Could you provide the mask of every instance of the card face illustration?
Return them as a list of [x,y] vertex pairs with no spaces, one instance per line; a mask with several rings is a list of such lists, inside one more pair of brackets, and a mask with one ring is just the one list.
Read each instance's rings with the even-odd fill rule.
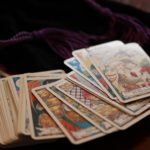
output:
[[18,96],[19,98],[20,96],[20,90],[21,82],[20,84],[21,76],[14,76],[13,78],[12,76],[12,81],[17,92]]
[[19,105],[20,101],[20,93],[22,84],[22,80],[21,75],[15,75],[7,78],[8,79],[8,83],[10,88],[12,92],[12,95],[14,99],[16,102],[17,109],[20,109],[18,108],[20,104]]
[[84,89],[68,81],[64,80],[63,81],[65,82],[62,82],[56,86],[56,87],[64,93],[71,97],[72,98],[83,103],[88,108],[104,119],[121,130],[129,127],[134,124],[138,121],[142,119],[144,117],[148,115],[148,111],[143,113],[139,116],[135,117],[132,116],[109,104],[95,96],[90,93]]
[[77,113],[67,105],[60,100],[58,98],[45,88],[40,88],[42,89],[37,89],[33,92],[34,94],[42,105],[53,118],[62,130],[64,133],[73,144],[78,144],[94,139],[99,137],[104,136],[104,133],[102,132],[94,126],[87,120],[83,118],[80,114]]
[[76,58],[72,57],[72,58],[65,60],[64,63],[70,68],[79,74],[84,78],[97,87],[101,89],[97,83],[94,79],[84,68]]
[[81,86],[82,87],[86,88],[87,89],[91,89],[95,92],[100,94],[98,95],[103,95],[103,96],[108,98],[108,95],[98,88],[92,84],[84,78],[78,74],[73,71],[69,73],[68,73],[66,77],[68,77],[66,79],[71,81],[72,82],[73,82]]
[[29,113],[30,120],[31,122],[32,138],[37,139],[49,139],[60,138],[64,137],[64,135],[53,119],[51,117],[46,111],[43,107],[39,102],[36,97],[32,94],[31,90],[36,87],[39,86],[54,82],[58,80],[59,79],[47,79],[49,78],[41,79],[27,78],[27,91],[26,91],[29,104],[28,103],[28,108],[30,112]]
[[116,128],[111,125],[111,124],[107,122],[103,119],[96,115],[92,112],[82,105],[82,103],[80,103],[71,98],[65,94],[63,93],[54,86],[47,86],[47,89],[52,93],[58,98],[60,99],[68,105],[73,109],[75,110],[87,119],[94,125],[105,133],[111,133],[117,130],[116,129]]
[[[150,98],[148,97],[149,98],[144,98],[140,100],[132,102],[125,104],[110,99],[105,95],[106,97],[102,100],[105,100],[114,106],[121,109],[122,110],[127,113],[131,115],[136,115],[134,116],[138,115],[146,110],[150,108]],[[69,80],[70,81],[86,89],[90,92],[101,98],[103,94],[99,92],[101,91],[100,90],[91,84],[86,80],[82,77],[76,73],[74,72],[72,72],[68,74],[67,77]]]
[[122,129],[122,127],[125,123],[129,122],[132,118],[132,116],[130,116],[116,108],[107,103],[95,96],[91,94],[87,91],[80,87],[68,81],[64,80],[64,83],[61,83],[56,86],[58,89],[65,93],[72,98],[73,98],[81,102],[91,110],[92,110],[102,117],[112,124],[113,125],[120,129]]
[[120,47],[116,48],[103,47],[99,49],[91,49],[87,50],[92,61],[95,66],[102,74],[102,75],[110,86],[120,101],[121,102],[125,103],[140,99],[146,97],[150,96],[150,60],[148,56],[144,51],[139,45],[134,43],[130,43]]
[[116,97],[114,93],[104,79],[101,75],[97,70],[93,64],[92,63],[90,59],[87,51],[85,50],[87,49],[81,49],[83,50],[78,50],[73,52],[73,56],[81,63],[84,68],[85,66],[86,71],[91,75],[98,84],[102,90],[106,93],[108,94],[111,99],[115,99],[115,97]]
[[138,115],[146,110],[150,108],[150,98],[149,97],[147,98],[142,98],[141,100],[130,102],[132,103],[128,103],[124,105],[122,106],[124,106],[134,113],[134,115]]

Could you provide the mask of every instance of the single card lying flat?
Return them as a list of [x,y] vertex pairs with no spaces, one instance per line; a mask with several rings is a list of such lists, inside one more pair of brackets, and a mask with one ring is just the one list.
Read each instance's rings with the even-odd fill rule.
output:
[[104,46],[98,49],[89,48],[87,51],[89,55],[91,60],[97,69],[101,74],[118,98],[120,102],[125,103],[133,101],[150,96],[150,59],[146,53],[144,51],[138,44],[134,43],[130,43],[122,46],[119,48],[111,48]]
[[37,87],[38,86],[39,86],[54,82],[62,78],[60,77],[62,76],[58,76],[54,77],[40,77],[36,78],[30,77],[26,77],[26,86],[25,84],[26,92],[27,102],[29,114],[30,123],[31,133],[32,138],[36,140],[45,139],[53,139],[60,138],[64,137],[64,135],[53,119],[51,117],[42,106],[36,98],[31,92],[32,89]]

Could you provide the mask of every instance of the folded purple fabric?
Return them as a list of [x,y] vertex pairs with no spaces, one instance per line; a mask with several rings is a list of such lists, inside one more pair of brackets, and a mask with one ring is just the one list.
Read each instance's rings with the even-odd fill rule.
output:
[[108,27],[107,32],[106,32],[102,35],[92,35],[80,32],[74,32],[72,31],[55,28],[45,28],[38,31],[28,32],[22,32],[18,33],[10,39],[8,40],[1,40],[0,43],[0,47],[3,47],[8,46],[12,44],[16,44],[24,41],[28,41],[34,38],[39,38],[42,40],[46,41],[52,50],[53,50],[59,55],[64,58],[66,58],[70,57],[73,50],[89,46],[91,41],[99,42],[117,39],[117,38],[125,42],[137,42],[142,45],[145,44],[149,44],[150,42],[150,29],[141,22],[135,18],[128,16],[128,15],[116,13],[112,11],[108,8],[105,8],[101,6],[99,1],[93,0],[85,0],[86,3],[99,14],[105,17],[107,21]]
[[18,33],[11,38],[7,40],[0,40],[0,48],[4,47],[9,46],[27,41],[30,41],[36,38],[37,39],[45,41],[50,47],[50,48],[63,58],[65,59],[71,56],[71,52],[76,49],[87,47],[93,44],[94,43],[100,43],[106,41],[114,40],[118,39],[123,41],[124,42],[137,42],[141,45],[148,45],[150,42],[150,29],[145,25],[137,19],[128,15],[114,12],[108,8],[102,7],[100,1],[96,0],[85,0],[86,4],[91,8],[91,11],[96,11],[94,12],[105,18],[107,27],[106,32],[105,32],[101,35],[94,35],[88,34],[84,32],[80,32],[63,29],[57,28],[53,28],[49,27],[41,29],[37,31],[29,32],[24,31]]

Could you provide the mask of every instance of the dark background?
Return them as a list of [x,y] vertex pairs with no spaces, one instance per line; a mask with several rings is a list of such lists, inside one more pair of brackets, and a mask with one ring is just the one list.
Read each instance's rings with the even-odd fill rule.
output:
[[[56,27],[70,30],[79,31],[83,31],[90,34],[102,34],[106,28],[105,23],[105,19],[88,8],[90,7],[86,5],[84,1],[72,0],[22,0],[18,1],[14,0],[0,0],[0,39],[8,39],[18,32],[21,31],[29,31],[38,30],[42,28],[49,27]],[[44,41],[36,40],[31,41],[23,43],[4,48],[0,48],[0,65],[4,67],[6,71],[13,74],[18,73],[22,73],[34,71],[39,71],[53,69],[63,69],[69,72],[69,70],[63,63],[63,59],[52,51]],[[79,146],[72,145],[67,139],[58,140],[52,143],[38,144],[34,146],[20,147],[15,149],[37,149],[68,149],[72,150],[89,149],[99,150],[103,149],[105,150],[109,149],[118,150],[150,150],[150,119],[147,117],[138,123],[134,126],[124,131],[120,131],[104,137],[84,144]],[[126,13],[139,19],[148,26],[150,26],[149,18],[149,14],[145,12],[136,9],[132,7],[119,4],[114,2],[102,1],[102,6],[107,6],[116,12]],[[148,54],[150,54],[149,50],[145,49]]]
[[[21,1],[13,0],[0,0],[0,39],[2,40],[11,38],[13,35],[21,31],[30,31],[39,30],[46,27],[52,27],[70,30],[77,31],[81,31],[89,34],[93,34],[100,35],[107,31],[107,26],[104,17],[100,15],[89,7],[83,0],[19,0]],[[54,53],[44,41],[36,39],[29,42],[26,42],[15,45],[9,46],[5,48],[0,48],[0,65],[5,67],[9,73],[22,73],[26,72],[52,69],[61,68],[68,69],[63,64],[63,59]],[[148,13],[135,9],[135,8],[117,3],[104,0],[99,0],[103,6],[109,7],[115,12],[125,13],[126,14],[137,18],[142,21],[143,24],[150,26],[150,18]],[[145,49],[149,55],[149,45]]]

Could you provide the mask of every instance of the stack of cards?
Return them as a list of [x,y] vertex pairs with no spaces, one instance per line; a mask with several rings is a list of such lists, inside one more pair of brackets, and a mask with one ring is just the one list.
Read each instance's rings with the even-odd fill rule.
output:
[[74,144],[79,144],[99,138],[120,130],[125,130],[144,118],[150,115],[150,58],[138,44],[134,43],[125,44],[120,41],[113,41],[111,42],[95,46],[74,51],[72,58],[65,60],[66,65],[74,71],[67,74],[61,70],[57,70],[19,75],[11,76],[0,80],[0,88],[1,92],[0,99],[1,104],[0,129],[0,143],[4,145],[16,142],[20,143],[24,143],[24,137],[28,137],[32,143],[36,142],[58,139],[66,137]]
[[64,135],[60,128],[59,128],[55,122],[47,112],[32,94],[31,92],[32,88],[38,87],[39,86],[48,84],[64,78],[66,73],[62,70],[51,70],[53,71],[49,71],[34,73],[30,73],[18,75],[10,76],[3,78],[0,79],[0,115],[0,142],[1,146],[14,146],[32,144],[37,142],[34,141],[43,139],[46,140],[60,138],[64,137]]
[[[125,44],[120,41],[113,41],[107,43],[83,49],[77,50],[73,52],[73,57],[65,61],[66,65],[73,70],[73,71],[68,74],[66,79],[61,81],[62,82],[54,86],[77,103],[85,107],[100,119],[104,122],[103,125],[97,123],[95,125],[98,129],[98,125],[102,128],[101,131],[106,134],[113,132],[117,130],[125,130],[139,121],[150,114],[150,63],[150,59],[141,47],[136,43],[131,43]],[[75,108],[77,106],[73,102],[63,99]],[[108,131],[106,127],[107,122],[107,128],[111,126],[113,130]],[[92,117],[91,121],[95,122]],[[87,114],[83,114],[88,117]],[[78,109],[81,113],[83,112]]]

